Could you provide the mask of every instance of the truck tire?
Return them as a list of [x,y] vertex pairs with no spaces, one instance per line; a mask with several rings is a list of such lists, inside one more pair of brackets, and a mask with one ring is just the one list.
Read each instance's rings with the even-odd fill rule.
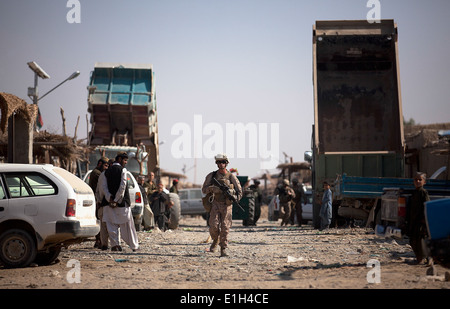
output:
[[24,230],[20,229],[11,229],[6,231],[0,235],[0,260],[4,265],[5,267],[12,268],[27,267],[34,261],[37,254],[37,250],[36,245],[34,240],[30,234]]
[[170,210],[170,216],[169,223],[168,225],[169,229],[176,229],[179,227],[179,223],[181,215],[181,211],[180,200],[178,194],[173,193],[169,193],[170,200],[174,203]]

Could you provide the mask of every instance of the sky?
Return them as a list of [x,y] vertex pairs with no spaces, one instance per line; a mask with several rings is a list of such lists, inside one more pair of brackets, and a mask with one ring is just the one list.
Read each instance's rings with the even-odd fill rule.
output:
[[[76,71],[80,71],[80,76],[63,84],[39,102],[45,130],[54,133],[62,133],[61,107],[65,111],[67,135],[74,136],[78,115],[81,119],[76,137],[85,138],[91,125],[86,122],[87,108],[87,88],[95,62],[151,63],[155,71],[159,135],[161,168],[180,174],[185,166],[188,180],[201,184],[206,174],[217,167],[207,150],[222,150],[230,156],[229,168],[236,168],[240,175],[255,177],[274,164],[268,164],[268,158],[277,163],[283,163],[287,155],[295,162],[303,161],[304,152],[311,149],[311,130],[313,123],[312,45],[312,29],[316,20],[364,20],[373,7],[368,0],[325,0],[311,1],[289,0],[121,0],[0,0],[0,92],[11,93],[31,103],[26,90],[34,85],[34,73],[27,67],[27,62],[35,61],[50,75],[51,79],[39,80],[39,94],[43,95]],[[447,100],[450,83],[450,42],[447,38],[450,27],[448,16],[450,0],[415,1],[409,0],[379,0],[380,19],[394,19],[398,26],[399,38],[399,57],[403,115],[406,120],[412,119],[421,124],[450,122],[450,106]],[[244,154],[225,146],[232,134],[227,133],[227,124],[257,128],[258,142],[246,138]],[[177,152],[180,139],[187,140],[187,133],[179,128],[188,128],[191,132],[191,155],[182,157]],[[224,147],[207,147],[212,140]]]

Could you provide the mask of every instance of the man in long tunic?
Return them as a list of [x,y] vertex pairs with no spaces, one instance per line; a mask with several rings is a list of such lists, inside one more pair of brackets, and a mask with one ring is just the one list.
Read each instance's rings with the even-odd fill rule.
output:
[[154,223],[154,215],[150,207],[150,203],[147,194],[146,190],[144,186],[145,182],[145,176],[143,175],[139,175],[137,180],[142,196],[142,197],[144,204],[143,216],[142,225],[144,226],[144,230],[149,230],[153,228],[155,224]]
[[202,189],[203,194],[213,193],[214,198],[213,198],[209,221],[210,230],[209,230],[212,241],[210,252],[215,252],[219,244],[221,251],[221,256],[228,256],[228,236],[232,223],[232,201],[226,197],[220,188],[214,185],[213,181],[213,177],[218,180],[221,184],[226,185],[229,189],[231,194],[233,194],[238,202],[242,197],[242,189],[239,181],[235,175],[229,172],[226,168],[229,162],[227,156],[224,154],[215,155],[215,159],[218,169],[217,170],[208,174],[205,179]]
[[122,251],[119,238],[119,228],[121,237],[130,247],[134,252],[139,248],[138,239],[130,206],[130,200],[127,182],[127,171],[125,167],[128,160],[128,156],[126,152],[119,152],[115,159],[115,162],[100,176],[106,178],[106,181],[98,181],[102,185],[103,207],[103,221],[106,222],[109,238],[112,246],[111,251]]
[[158,183],[158,190],[152,193],[149,197],[149,201],[151,205],[151,209],[154,215],[155,226],[159,228],[163,232],[167,230],[170,217],[170,209],[173,205],[173,201],[171,201],[169,195],[164,192],[164,187],[162,183]]
[[[96,167],[92,171],[89,177],[89,185],[95,194],[97,190],[98,182],[99,178],[102,172],[108,168],[108,158],[102,156],[98,161]],[[101,237],[105,235],[106,228],[105,224],[101,224],[101,229],[99,233],[95,236],[96,240],[93,248],[104,248],[103,243],[105,243],[105,238],[101,239]],[[96,216],[101,222],[103,209],[100,206],[101,199],[100,201],[97,197],[96,212]],[[106,238],[106,247],[107,245],[107,236]]]

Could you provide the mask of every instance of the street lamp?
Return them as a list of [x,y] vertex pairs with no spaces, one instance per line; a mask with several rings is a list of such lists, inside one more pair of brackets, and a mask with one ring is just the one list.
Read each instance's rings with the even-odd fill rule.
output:
[[73,73],[66,79],[55,87],[43,95],[44,96],[39,97],[38,88],[38,77],[42,78],[43,79],[49,79],[50,77],[36,62],[32,61],[27,63],[30,69],[35,73],[35,77],[34,88],[30,87],[28,89],[28,96],[32,99],[33,103],[37,105],[40,100],[46,96],[51,92],[66,82],[75,78],[79,76],[81,72],[77,71]]
[[38,64],[33,61],[34,62],[29,62],[27,63],[29,67],[35,74],[34,84],[34,88],[29,87],[28,90],[28,96],[32,99],[34,104],[37,104],[38,100],[38,77],[42,78],[43,79],[49,79],[50,77]]
[[51,92],[60,86],[64,83],[77,77],[81,74],[79,73],[81,72],[77,71],[73,73],[72,73],[69,77],[52,89],[43,95],[42,97],[38,98],[38,102],[39,101]]

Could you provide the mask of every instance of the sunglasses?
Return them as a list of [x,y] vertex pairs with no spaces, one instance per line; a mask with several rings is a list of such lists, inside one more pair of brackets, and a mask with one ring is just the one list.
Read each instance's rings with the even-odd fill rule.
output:
[[222,160],[220,161],[216,161],[216,164],[227,164],[227,161],[226,160]]

